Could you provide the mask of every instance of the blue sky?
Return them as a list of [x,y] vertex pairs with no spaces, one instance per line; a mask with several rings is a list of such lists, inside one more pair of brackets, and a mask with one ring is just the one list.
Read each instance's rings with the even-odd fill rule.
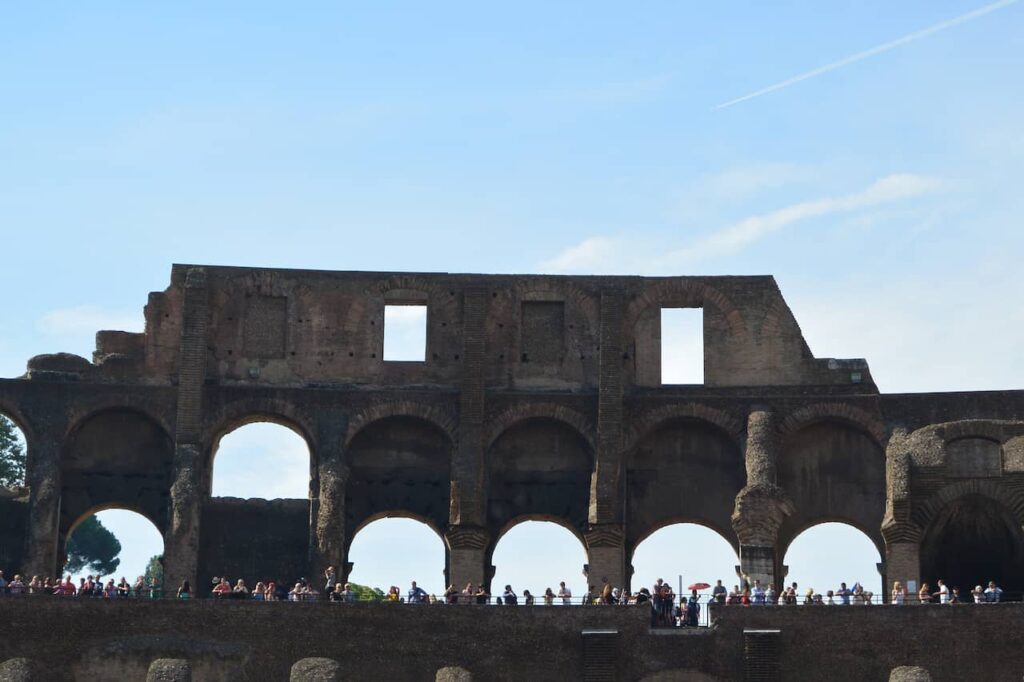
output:
[[[1024,3],[836,1],[827,3],[523,2],[501,8],[473,3],[307,3],[284,10],[270,3],[24,3],[5,8],[0,27],[0,195],[0,284],[8,293],[0,342],[0,376],[17,376],[33,354],[63,350],[89,355],[96,328],[140,329],[146,292],[165,288],[172,262],[339,269],[660,274],[774,274],[817,356],[866,357],[883,391],[976,390],[1024,386],[1024,280],[1019,276],[1024,198],[1019,189],[1024,162]],[[891,49],[723,109],[718,106],[929,27],[944,26]],[[986,6],[990,11],[946,24]]]

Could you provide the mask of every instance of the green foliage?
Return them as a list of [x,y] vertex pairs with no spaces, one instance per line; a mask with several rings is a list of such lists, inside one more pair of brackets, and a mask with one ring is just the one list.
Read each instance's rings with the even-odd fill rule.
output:
[[24,485],[25,479],[26,451],[20,432],[13,421],[0,413],[0,486],[19,486]]
[[384,594],[382,590],[378,588],[373,588],[353,583],[349,583],[351,590],[357,594],[357,601],[379,601],[383,600]]
[[65,569],[65,573],[77,573],[85,570],[90,574],[109,575],[115,572],[121,561],[117,557],[121,550],[121,544],[94,514],[78,525],[67,542],[67,559]]
[[151,557],[146,566],[144,577],[147,586],[155,584],[159,590],[163,583],[163,574],[162,555],[156,555]]

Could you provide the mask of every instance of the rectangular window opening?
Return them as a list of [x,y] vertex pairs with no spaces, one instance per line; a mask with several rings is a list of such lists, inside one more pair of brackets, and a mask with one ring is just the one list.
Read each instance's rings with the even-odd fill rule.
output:
[[426,355],[427,305],[409,304],[407,305],[385,305],[384,316],[384,338],[383,361],[425,362]]
[[704,384],[703,308],[662,308],[661,313],[661,381],[662,385],[681,384]]

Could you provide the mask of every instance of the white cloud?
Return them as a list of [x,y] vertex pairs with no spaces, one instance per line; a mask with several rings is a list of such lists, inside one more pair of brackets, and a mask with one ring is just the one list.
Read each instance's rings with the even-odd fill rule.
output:
[[42,333],[57,336],[79,335],[83,333],[92,334],[101,330],[117,330],[139,332],[144,330],[144,320],[141,314],[110,311],[95,305],[83,305],[74,307],[59,309],[48,312],[38,320],[37,327]]
[[617,256],[622,254],[622,240],[608,237],[591,237],[565,250],[553,258],[543,262],[541,266],[542,271],[554,272],[579,273],[604,271],[609,262],[614,261]]
[[[714,232],[683,248],[645,252],[636,240],[622,237],[592,236],[540,264],[543,271],[562,273],[598,273],[625,272],[636,274],[676,271],[681,265],[690,264],[716,256],[734,253],[773,233],[805,220],[833,215],[846,214],[887,205],[933,193],[943,187],[943,182],[935,178],[911,174],[892,174],[879,179],[863,190],[836,197],[826,197],[797,203],[769,212],[750,216]],[[754,175],[742,180],[723,181],[738,187],[749,187]]]

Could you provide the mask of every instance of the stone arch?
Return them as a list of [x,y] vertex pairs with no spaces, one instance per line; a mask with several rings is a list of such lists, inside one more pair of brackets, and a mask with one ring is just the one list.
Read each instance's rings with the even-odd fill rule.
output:
[[451,470],[455,439],[436,419],[437,410],[420,411],[434,419],[412,414],[409,409],[391,410],[373,411],[373,418],[354,422],[344,455],[349,474],[345,492],[346,537],[353,538],[355,528],[361,527],[368,518],[386,515],[428,519],[436,530],[447,527],[449,517]]
[[867,430],[861,421],[852,421],[846,411],[835,416],[833,407],[815,406],[794,416],[784,429],[777,464],[777,483],[790,497],[795,510],[783,522],[778,535],[779,546],[784,547],[803,530],[821,522],[834,521],[848,524],[867,534],[878,548],[884,546],[880,531],[886,505],[886,454],[875,433]]
[[272,423],[288,428],[305,440],[311,453],[315,452],[317,443],[315,437],[316,430],[311,417],[294,403],[277,399],[258,398],[234,401],[221,406],[207,416],[206,440],[211,453],[211,461],[215,454],[220,440],[229,433],[246,425],[263,422]]
[[779,561],[782,561],[795,540],[806,531],[823,524],[832,523],[843,524],[863,534],[874,546],[878,554],[878,561],[883,561],[886,554],[885,543],[877,528],[873,528],[864,524],[862,520],[853,519],[839,516],[821,516],[797,525],[787,528],[787,533],[781,537],[777,545]]
[[[669,408],[657,410],[642,422],[623,457],[623,486],[625,491],[626,547],[635,547],[644,537],[667,524],[681,521],[698,523],[733,538],[731,517],[735,507],[736,495],[746,486],[746,469],[741,442],[727,427],[734,427],[724,415],[685,406],[681,409]],[[702,416],[710,416],[716,421],[708,421]]]
[[698,525],[716,533],[732,546],[738,554],[740,542],[732,528],[720,526],[705,519],[686,516],[670,516],[662,519],[637,534],[627,549],[627,553],[631,556],[639,545],[657,532],[673,525],[686,524]]
[[64,436],[65,443],[71,440],[82,427],[98,415],[109,412],[122,411],[136,413],[155,423],[167,434],[174,434],[174,424],[158,411],[134,404],[130,405],[126,404],[122,398],[110,396],[101,396],[89,401],[88,408],[80,412],[74,412],[73,418],[69,420],[67,429]]
[[940,511],[951,502],[968,495],[981,495],[1001,504],[1011,511],[1018,524],[1024,525],[1024,492],[1009,488],[1001,483],[990,479],[974,479],[961,481],[945,486],[936,492],[924,502],[914,505],[912,516],[915,523],[922,529],[927,529],[933,522]]
[[884,449],[888,439],[886,426],[881,418],[862,409],[845,403],[818,403],[800,408],[788,414],[781,422],[779,430],[783,437],[790,435],[811,424],[824,421],[834,421],[843,422],[860,429],[871,435],[880,448]]
[[513,421],[488,444],[485,457],[488,486],[486,519],[493,536],[513,519],[533,514],[569,520],[582,536],[587,526],[590,501],[590,487],[595,464],[595,450],[584,433],[570,423],[550,416],[536,416]]
[[375,522],[385,519],[394,518],[408,519],[422,523],[432,531],[448,546],[448,541],[443,527],[439,526],[434,519],[412,512],[401,510],[392,511],[388,510],[375,513],[363,519],[354,529],[352,534],[348,539],[349,546],[358,534],[368,526]]
[[639,440],[666,423],[674,420],[689,419],[703,421],[716,426],[726,433],[739,446],[743,446],[745,427],[742,420],[727,412],[701,403],[691,402],[664,406],[645,412],[630,422],[630,428],[625,438],[627,449],[633,447]]
[[61,460],[61,489],[60,534],[65,537],[72,523],[78,520],[90,509],[120,507],[137,511],[150,520],[163,532],[169,519],[170,490],[174,452],[173,439],[160,423],[145,412],[129,408],[111,408],[93,412],[76,422],[63,450]]
[[583,414],[571,408],[554,403],[536,403],[532,402],[512,407],[487,420],[489,425],[485,441],[486,447],[490,447],[504,432],[516,424],[529,419],[547,418],[563,422],[580,433],[590,447],[594,449],[594,427],[591,421]]
[[964,480],[945,487],[914,511],[914,520],[923,522],[920,555],[922,580],[932,583],[942,577],[951,588],[958,586],[963,594],[974,585],[994,580],[1007,592],[1006,597],[1014,600],[1019,599],[1024,588],[1024,530],[1021,526],[1022,512],[1021,495],[991,480]]
[[539,513],[527,513],[516,517],[510,520],[493,535],[491,541],[491,553],[505,534],[523,523],[532,521],[553,523],[569,531],[572,535],[578,539],[585,551],[587,546],[585,537],[582,531],[567,519],[556,515]]
[[15,402],[7,400],[0,395],[0,414],[10,419],[20,431],[25,441],[26,449],[26,454],[31,453],[36,439],[36,433],[33,425],[24,412],[19,408]]
[[731,336],[737,341],[746,341],[748,337],[748,329],[744,317],[735,303],[724,294],[700,279],[694,278],[671,278],[646,287],[643,292],[630,301],[623,317],[624,332],[631,337],[634,328],[642,315],[652,306],[663,307],[690,307],[699,308],[711,305],[718,309],[725,320]]
[[[485,555],[490,592],[494,595],[500,595],[503,582],[510,580],[509,574],[529,569],[532,561],[534,571],[541,563],[545,574],[551,573],[550,585],[524,584],[520,581],[511,580],[511,584],[518,589],[520,596],[524,588],[532,590],[539,603],[543,587],[554,586],[555,581],[565,579],[576,597],[581,597],[586,586],[582,574],[584,567],[589,561],[589,552],[584,536],[579,527],[569,519],[555,515],[534,513],[521,515],[511,520],[492,536]],[[520,529],[525,533],[533,533],[536,543],[536,533],[551,535],[553,527],[557,527],[556,534],[564,538],[563,531],[576,540],[576,544],[566,544],[559,541],[538,543],[535,550],[525,557],[517,554],[515,561],[503,563],[494,559],[503,540]],[[576,554],[580,561],[569,559],[571,554]],[[524,527],[532,522],[539,524],[529,528]]]
[[435,404],[430,404],[406,400],[394,400],[376,403],[358,412],[350,419],[345,441],[346,449],[358,433],[375,422],[394,417],[412,417],[428,423],[443,432],[452,443],[457,442],[457,420],[450,410],[440,407]]

